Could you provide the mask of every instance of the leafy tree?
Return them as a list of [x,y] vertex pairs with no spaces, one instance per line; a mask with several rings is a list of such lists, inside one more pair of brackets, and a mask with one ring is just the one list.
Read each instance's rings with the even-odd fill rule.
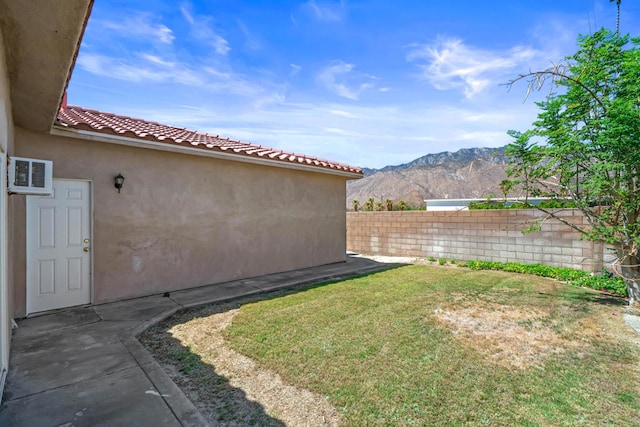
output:
[[536,103],[541,110],[531,129],[525,132],[509,131],[515,141],[509,145],[510,165],[508,171],[510,177],[519,179],[523,188],[533,191],[538,195],[557,198],[570,197],[588,221],[588,226],[568,221],[553,211],[543,209],[547,214],[581,232],[587,239],[604,242],[615,248],[618,257],[614,264],[615,271],[625,279],[631,304],[640,299],[640,42],[640,38],[630,38],[602,28],[592,35],[578,37],[579,49],[575,54],[545,70],[523,74],[509,83],[525,80],[529,85],[529,92],[550,85],[559,92],[551,92],[545,101]]
[[[515,140],[505,148],[505,154],[510,158],[510,166],[506,172],[507,176],[511,178],[517,177],[522,179],[503,180],[501,183],[501,189],[507,188],[510,190],[519,185],[521,190],[524,194],[524,203],[528,206],[528,199],[532,192],[537,193],[536,188],[533,184],[532,176],[534,176],[538,164],[540,160],[540,152],[534,144],[530,141],[533,131],[527,131],[523,133],[511,130],[507,133]],[[511,182],[510,186],[504,182]]]

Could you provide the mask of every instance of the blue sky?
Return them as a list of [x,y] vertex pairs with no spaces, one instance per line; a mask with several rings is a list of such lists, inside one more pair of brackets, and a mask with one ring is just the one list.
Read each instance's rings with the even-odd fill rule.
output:
[[[615,28],[616,6],[608,0],[466,1],[403,0],[281,1],[252,0],[144,0],[138,1],[96,0],[68,89],[69,104],[147,119],[358,166],[379,167],[407,162],[425,154],[471,147],[497,147],[511,142],[505,132],[510,129],[525,130],[537,116],[533,99],[523,102],[526,84],[518,84],[509,91],[503,84],[523,72],[544,68],[575,51],[577,34],[587,34],[601,27]],[[640,4],[627,0],[622,1],[621,32],[639,36]]]

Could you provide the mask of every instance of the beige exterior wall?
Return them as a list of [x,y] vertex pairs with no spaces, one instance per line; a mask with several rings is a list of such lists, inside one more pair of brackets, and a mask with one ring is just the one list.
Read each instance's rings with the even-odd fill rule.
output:
[[[524,234],[520,232],[544,216],[542,212],[533,210],[520,210],[434,211],[372,212],[347,213],[347,250],[366,254],[394,256],[429,257],[465,260],[472,259],[505,262],[539,263],[551,266],[567,267],[592,271],[601,271],[603,264],[603,249],[601,245],[581,239],[578,232],[556,220],[544,221],[541,230]],[[586,221],[578,210],[565,210],[558,213],[569,221],[582,224]]]
[[13,314],[12,305],[8,302],[13,300],[13,294],[8,283],[12,283],[11,255],[10,246],[12,237],[8,225],[8,212],[11,207],[7,192],[6,165],[6,158],[13,148],[13,124],[8,75],[3,36],[0,30],[0,164],[0,288],[0,344],[0,393],[2,392],[4,381],[4,371],[8,365],[8,361],[11,336],[9,326]]
[[[346,248],[345,177],[244,163],[35,133],[18,128],[16,132],[16,155],[53,160],[55,178],[92,180],[93,185],[93,303],[100,303],[319,265],[344,261]],[[20,315],[25,313],[25,196],[11,196],[17,199],[14,224],[16,237],[13,248],[16,255],[15,303]],[[115,188],[113,177],[121,172],[126,179],[120,195]]]
[[10,93],[6,59],[4,49],[4,42],[2,37],[2,33],[0,30],[0,152],[6,153],[10,147],[10,141],[12,141],[13,135],[13,122],[11,114],[11,108]]

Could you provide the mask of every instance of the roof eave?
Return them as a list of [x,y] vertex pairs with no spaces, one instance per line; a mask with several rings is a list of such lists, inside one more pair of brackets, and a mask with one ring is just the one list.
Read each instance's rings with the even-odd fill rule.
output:
[[63,95],[73,69],[81,41],[94,0],[37,1],[39,2],[0,0],[0,29],[4,39],[13,118],[16,125],[37,132],[48,132],[54,123]]

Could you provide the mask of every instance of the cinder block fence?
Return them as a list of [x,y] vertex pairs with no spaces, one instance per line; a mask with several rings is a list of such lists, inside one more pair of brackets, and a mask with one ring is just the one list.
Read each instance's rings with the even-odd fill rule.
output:
[[[347,212],[347,250],[372,255],[448,258],[463,261],[473,259],[506,262],[539,263],[551,266],[576,268],[587,271],[600,271],[603,266],[604,249],[602,244],[581,239],[580,233],[557,220],[549,219],[541,224],[541,230],[523,234],[522,230],[534,224],[536,220],[544,218],[546,214],[534,209],[516,210],[429,211],[359,212]],[[559,215],[574,223],[587,224],[581,211],[569,209],[558,211]]]

